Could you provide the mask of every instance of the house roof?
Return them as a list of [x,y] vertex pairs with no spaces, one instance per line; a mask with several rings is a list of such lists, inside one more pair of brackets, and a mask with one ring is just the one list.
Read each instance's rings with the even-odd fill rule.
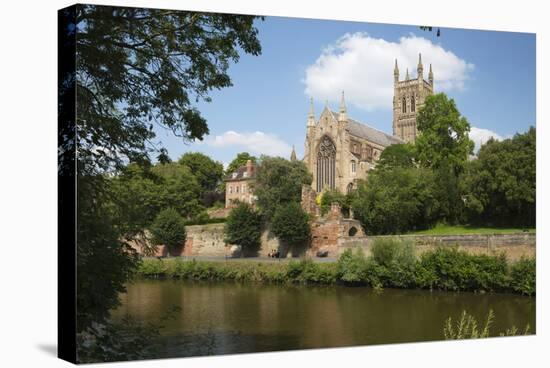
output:
[[235,171],[229,175],[225,178],[225,181],[235,181],[246,180],[254,178],[256,175],[256,171],[254,168],[252,171],[251,176],[245,176],[245,173],[247,173],[247,169],[246,165],[240,167]]
[[[350,134],[358,137],[366,139],[372,142],[380,145],[386,147],[390,145],[395,144],[404,143],[404,141],[397,137],[383,132],[379,130],[350,118],[348,118],[348,130]],[[330,111],[337,121],[338,113]]]

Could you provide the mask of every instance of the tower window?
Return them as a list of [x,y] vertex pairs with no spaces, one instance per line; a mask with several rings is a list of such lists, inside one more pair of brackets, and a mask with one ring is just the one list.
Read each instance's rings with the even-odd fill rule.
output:
[[356,161],[351,161],[351,171],[352,173],[356,173]]
[[415,98],[414,93],[411,98],[411,111],[414,112],[415,112]]
[[406,99],[404,96],[402,99],[402,112],[404,113],[408,112],[405,110],[407,110],[406,107]]

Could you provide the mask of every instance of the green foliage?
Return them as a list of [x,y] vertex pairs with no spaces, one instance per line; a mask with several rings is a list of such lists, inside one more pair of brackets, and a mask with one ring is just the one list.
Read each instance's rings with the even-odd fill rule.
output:
[[[206,121],[201,115],[193,101],[210,101],[209,91],[229,87],[232,83],[227,71],[231,62],[239,61],[239,51],[257,56],[261,51],[253,16],[191,12],[155,9],[85,5],[77,5],[76,40],[78,120],[83,129],[79,134],[79,153],[94,161],[94,165],[107,165],[123,163],[122,156],[133,160],[147,158],[147,142],[155,136],[152,124],[157,124],[188,140],[201,139],[209,132]],[[99,146],[106,150],[95,150]]]
[[469,221],[478,224],[490,224],[504,226],[535,226],[536,198],[536,131],[533,127],[523,134],[517,134],[512,138],[499,142],[491,139],[480,148],[477,159],[472,161],[467,165],[465,173],[462,177],[461,184]]
[[187,166],[196,178],[201,188],[201,193],[215,190],[222,179],[223,173],[223,166],[220,162],[212,160],[211,158],[204,154],[199,152],[188,152],[181,156],[181,157],[178,161],[179,164]]
[[472,255],[463,251],[459,251],[457,247],[439,247],[434,250],[426,252],[421,255],[419,264],[417,268],[417,283],[419,287],[425,288],[457,291],[462,290],[468,290],[503,291],[509,288],[510,281],[508,264],[505,256]]
[[277,157],[268,157],[264,156],[257,168],[257,174],[256,181],[254,185],[254,191],[257,198],[257,203],[266,220],[270,221],[278,206],[290,203],[300,203],[301,199],[302,184],[311,184],[312,178],[305,164],[301,161],[291,161]]
[[363,225],[367,234],[396,234],[418,229],[426,229],[437,221],[438,205],[433,192],[434,182],[434,177],[428,169],[406,168],[396,168],[391,170],[375,170],[370,174],[365,182],[360,184],[352,204],[355,216]]
[[351,202],[350,199],[352,197],[342,194],[337,188],[332,190],[328,190],[322,193],[321,200],[321,205],[320,207],[322,215],[326,214],[330,209],[331,203],[338,203],[343,211],[349,211]]
[[383,150],[378,161],[376,165],[376,169],[381,170],[387,170],[398,167],[403,168],[410,168],[414,167],[415,161],[415,146],[409,142],[404,144],[395,144],[391,145]]
[[304,211],[299,203],[290,202],[282,205],[277,208],[272,219],[271,225],[271,229],[274,235],[284,242],[291,245],[308,244],[311,236],[309,220],[308,214]]
[[367,260],[361,248],[359,248],[354,252],[350,249],[346,249],[340,256],[338,259],[337,273],[338,279],[347,284],[360,284],[365,282],[365,272]]
[[420,133],[415,142],[415,147],[418,160],[422,166],[430,168],[439,168],[444,164],[452,168],[454,173],[459,173],[469,156],[473,152],[474,144],[469,138],[468,134],[470,126],[466,118],[462,116],[456,107],[454,100],[448,98],[444,93],[439,93],[426,97],[424,105],[418,112],[417,121],[418,129]]
[[534,258],[527,258],[523,257],[511,266],[511,287],[513,291],[530,296],[535,295],[536,291],[536,262]]
[[194,175],[187,166],[176,163],[159,164],[152,167],[138,165],[134,163],[127,166],[118,176],[110,181],[114,192],[112,200],[121,233],[128,239],[132,239],[138,236],[142,236],[145,229],[149,228],[157,215],[161,210],[169,207],[173,208],[183,217],[188,219],[197,217],[204,209],[199,201],[200,187]]
[[[489,310],[488,314],[483,326],[480,328],[475,316],[469,314],[464,310],[461,315],[460,319],[458,319],[454,325],[451,316],[446,320],[443,331],[444,338],[447,340],[472,339],[481,338],[486,338],[492,335],[490,330],[495,317],[493,311]],[[505,336],[528,335],[531,327],[527,324],[522,334],[518,331],[517,327],[513,326],[505,331],[499,333],[499,336]]]
[[243,251],[253,251],[259,248],[262,228],[261,215],[248,204],[244,203],[239,203],[236,207],[231,210],[226,220],[225,227],[226,239],[224,240],[228,243],[242,246]]
[[94,322],[103,323],[109,318],[109,310],[119,305],[118,294],[125,291],[124,283],[131,278],[139,264],[139,258],[135,251],[126,244],[120,240],[120,234],[117,228],[114,215],[111,207],[107,205],[109,199],[112,195],[103,177],[79,176],[77,187],[77,207],[78,213],[77,230],[77,265],[76,269],[77,295],[77,331],[86,331]]
[[226,170],[225,175],[229,175],[237,170],[240,166],[245,166],[248,160],[251,160],[256,165],[257,161],[256,157],[251,155],[247,152],[242,152],[237,154],[236,158],[231,161]]
[[[109,317],[109,310],[118,305],[118,296],[138,265],[138,256],[119,239],[139,233],[150,224],[160,209],[172,206],[184,217],[201,211],[195,190],[200,189],[192,175],[183,174],[169,175],[162,170],[154,174],[167,181],[155,195],[157,179],[150,177],[148,173],[138,180],[118,178],[108,182],[103,176],[105,172],[121,169],[127,161],[143,165],[149,162],[150,143],[154,136],[154,123],[187,140],[202,139],[208,132],[207,124],[192,101],[209,100],[209,91],[230,86],[232,81],[227,74],[230,62],[238,62],[240,52],[258,55],[261,51],[253,16],[90,5],[76,5],[76,38],[68,26],[69,37],[76,42],[76,81],[73,75],[66,75],[60,87],[60,106],[69,106],[77,101],[76,142],[72,141],[74,130],[60,136],[63,147],[77,145],[77,201],[77,332],[89,330],[93,322],[102,323]],[[59,157],[60,174],[74,171],[72,158],[63,157],[63,151]],[[170,165],[163,156],[159,166]]]
[[150,228],[150,231],[152,235],[152,242],[156,245],[162,244],[167,246],[170,251],[173,251],[176,247],[184,245],[186,237],[186,231],[184,221],[178,212],[172,208],[168,208],[159,212]]
[[391,287],[404,288],[415,286],[415,281],[416,259],[414,252],[414,248],[411,242],[389,238],[384,239],[376,239],[371,249],[371,255],[374,265],[371,265],[371,268],[375,274],[377,282],[382,285]]

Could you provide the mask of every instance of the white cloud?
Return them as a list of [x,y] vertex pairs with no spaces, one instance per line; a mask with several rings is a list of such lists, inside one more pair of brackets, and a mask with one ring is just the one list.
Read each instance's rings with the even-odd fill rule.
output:
[[271,156],[281,156],[285,157],[289,156],[292,149],[292,147],[274,135],[258,131],[250,133],[247,132],[243,133],[232,131],[227,131],[220,135],[212,136],[207,137],[204,142],[206,145],[217,148],[240,147],[244,150],[254,154],[263,154]]
[[428,79],[429,63],[433,67],[435,90],[442,91],[459,90],[463,89],[469,73],[475,66],[461,59],[452,52],[424,38],[412,35],[400,38],[399,42],[389,42],[380,38],[374,38],[365,33],[348,34],[343,36],[333,44],[324,49],[315,63],[307,67],[304,81],[306,94],[316,99],[335,101],[339,99],[340,91],[345,90],[347,102],[367,110],[391,108],[393,95],[393,74],[395,59],[398,60],[401,81],[405,78],[405,72],[408,67],[410,77],[415,78],[417,74],[418,54],[421,53],[424,67],[424,78]]
[[473,127],[472,125],[469,135],[470,139],[474,141],[475,145],[474,152],[478,152],[482,144],[486,143],[491,137],[499,141],[503,139],[503,137],[496,133],[490,130],[481,128]]

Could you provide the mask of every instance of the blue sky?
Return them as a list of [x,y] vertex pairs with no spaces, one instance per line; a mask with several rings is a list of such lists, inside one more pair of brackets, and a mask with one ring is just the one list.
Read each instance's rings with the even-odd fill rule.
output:
[[210,134],[202,143],[187,143],[162,131],[158,131],[158,138],[168,150],[174,160],[187,151],[200,151],[223,163],[229,163],[238,152],[247,151],[256,155],[264,154],[288,156],[293,144],[300,158],[303,154],[306,120],[309,107],[309,97],[313,97],[317,119],[327,100],[330,106],[337,111],[341,91],[345,90],[349,116],[391,134],[392,114],[391,105],[394,59],[398,59],[402,80],[408,66],[411,77],[415,77],[419,51],[423,54],[424,76],[427,80],[429,63],[433,64],[435,92],[444,92],[454,99],[460,111],[469,121],[472,127],[472,137],[478,144],[492,135],[498,138],[505,138],[527,130],[530,125],[535,125],[535,34],[467,30],[442,28],[440,37],[436,37],[435,32],[425,32],[414,26],[272,17],[267,17],[265,21],[257,23],[263,51],[259,57],[243,55],[238,63],[231,66],[228,72],[235,86],[211,93],[212,103],[199,103],[199,108],[209,124]]

